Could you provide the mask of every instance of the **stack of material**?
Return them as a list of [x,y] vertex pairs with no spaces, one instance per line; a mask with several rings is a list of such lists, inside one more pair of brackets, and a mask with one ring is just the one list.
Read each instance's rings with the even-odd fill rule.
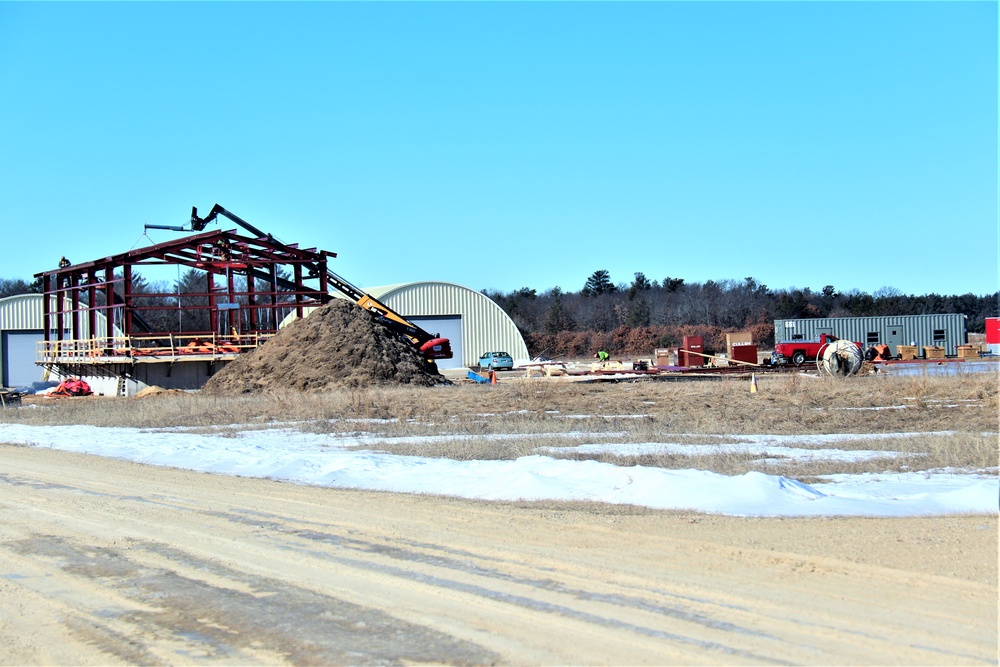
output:
[[255,351],[241,356],[209,380],[201,392],[215,395],[252,393],[271,390],[324,391],[332,388],[400,384],[431,386],[445,383],[435,364],[427,362],[409,342],[404,341],[376,320],[373,315],[351,302],[337,299],[286,327]]

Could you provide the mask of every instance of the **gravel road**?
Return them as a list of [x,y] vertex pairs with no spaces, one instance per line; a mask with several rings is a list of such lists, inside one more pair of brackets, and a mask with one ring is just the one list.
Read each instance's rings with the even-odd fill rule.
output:
[[328,489],[160,468],[39,448],[0,446],[0,663],[5,664],[731,664],[997,664],[997,518],[980,516],[921,519],[745,519],[598,506],[505,504]]

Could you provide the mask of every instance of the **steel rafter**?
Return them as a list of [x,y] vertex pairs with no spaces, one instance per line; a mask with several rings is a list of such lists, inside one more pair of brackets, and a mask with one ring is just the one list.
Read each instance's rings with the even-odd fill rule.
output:
[[[301,318],[305,307],[326,303],[331,297],[327,290],[327,259],[336,254],[281,242],[269,235],[254,237],[239,234],[234,230],[216,230],[195,234],[95,260],[65,266],[35,274],[42,280],[43,294],[44,341],[82,338],[84,321],[93,339],[97,336],[98,314],[103,315],[108,325],[103,345],[110,347],[114,336],[154,338],[180,334],[209,334],[223,337],[274,333],[286,313],[294,309]],[[205,291],[184,294],[133,293],[132,278],[137,267],[175,265],[205,272]],[[178,310],[178,326],[170,329],[150,325],[142,315],[164,310]],[[187,329],[183,320],[196,321],[195,313],[208,311],[210,329]],[[237,278],[242,278],[243,290],[237,290]],[[173,303],[154,303],[165,299],[174,299]]]

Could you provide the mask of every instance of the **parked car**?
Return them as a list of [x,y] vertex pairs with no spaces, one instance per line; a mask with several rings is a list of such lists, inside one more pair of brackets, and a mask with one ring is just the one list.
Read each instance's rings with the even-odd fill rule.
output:
[[479,370],[513,370],[513,358],[506,352],[497,351],[484,353],[478,361]]

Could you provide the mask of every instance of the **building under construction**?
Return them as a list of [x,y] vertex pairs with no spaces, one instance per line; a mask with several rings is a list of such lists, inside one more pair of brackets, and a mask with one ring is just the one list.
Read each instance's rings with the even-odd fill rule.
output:
[[[336,254],[281,242],[244,223],[249,235],[230,230],[204,232],[89,262],[74,264],[64,260],[59,268],[35,275],[43,281],[43,340],[39,345],[38,361],[48,378],[84,377],[97,394],[130,396],[145,385],[194,390],[239,354],[254,349],[276,333],[283,319],[293,313],[302,316],[304,308],[319,306],[331,300],[327,260]],[[142,282],[139,269],[154,266],[186,267],[184,287],[168,293],[152,291]],[[192,230],[204,229],[205,221],[192,212]]]
[[[281,242],[216,204],[203,219],[193,208],[189,227],[145,226],[195,234],[85,263],[60,262],[59,268],[37,274],[44,292],[31,298],[27,308],[42,312],[4,322],[4,306],[0,305],[0,368],[16,370],[20,379],[22,364],[11,355],[38,340],[34,363],[43,369],[43,379],[84,378],[96,394],[130,396],[148,386],[195,390],[242,353],[256,349],[276,333],[281,326],[340,296],[367,310],[391,331],[410,342],[427,361],[442,364],[441,369],[469,366],[486,350],[507,349],[518,358],[527,358],[527,348],[513,321],[488,297],[458,285],[434,281],[361,290],[328,268],[336,253]],[[173,290],[145,282],[149,271],[177,272]],[[203,231],[221,215],[238,225],[243,231]]]

